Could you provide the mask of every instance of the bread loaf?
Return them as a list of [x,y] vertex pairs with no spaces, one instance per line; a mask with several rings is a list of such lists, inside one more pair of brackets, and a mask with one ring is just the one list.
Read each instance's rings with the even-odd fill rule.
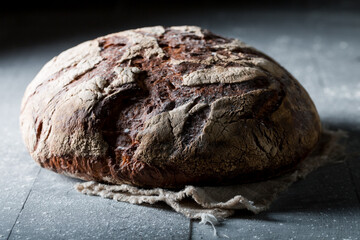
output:
[[238,40],[221,37],[195,26],[161,27],[157,26],[130,30],[112,34],[79,44],[55,57],[46,64],[27,88],[22,102],[20,121],[24,141],[33,159],[43,167],[71,177],[115,184],[125,183],[143,187],[154,187],[177,188],[189,184],[228,184],[253,181],[276,176],[290,169],[309,154],[318,142],[321,128],[319,117],[312,100],[296,79],[270,57]]

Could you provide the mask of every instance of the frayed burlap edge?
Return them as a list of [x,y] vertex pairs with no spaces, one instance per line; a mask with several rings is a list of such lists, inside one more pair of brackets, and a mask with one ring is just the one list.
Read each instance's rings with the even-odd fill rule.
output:
[[84,194],[91,195],[102,196],[101,197],[134,204],[143,204],[141,203],[153,204],[159,202],[164,202],[170,206],[177,212],[181,213],[191,219],[201,219],[202,223],[216,224],[218,220],[221,220],[234,214],[235,210],[246,209],[254,213],[258,213],[268,209],[270,205],[276,198],[278,194],[286,190],[291,184],[300,179],[305,177],[311,172],[323,165],[336,162],[341,160],[343,155],[343,148],[339,141],[342,138],[346,137],[346,133],[342,131],[323,130],[320,142],[315,150],[292,171],[292,172],[279,177],[265,181],[253,183],[225,186],[208,187],[186,186],[182,191],[172,191],[165,189],[158,188],[150,189],[143,189],[124,184],[120,185],[110,185],[93,182],[86,182],[75,184],[75,189]]

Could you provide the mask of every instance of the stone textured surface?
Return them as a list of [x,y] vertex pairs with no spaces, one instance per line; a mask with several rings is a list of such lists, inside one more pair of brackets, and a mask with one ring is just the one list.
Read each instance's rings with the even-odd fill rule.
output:
[[[174,13],[156,16],[152,12],[137,19],[118,13],[119,9],[94,18],[92,14],[65,14],[66,18],[72,18],[71,24],[65,25],[66,21],[57,22],[55,29],[52,20],[57,19],[58,15],[38,14],[36,28],[28,28],[34,40],[30,47],[8,48],[4,43],[0,52],[0,166],[0,239],[50,239],[95,239],[104,236],[109,239],[130,238],[141,238],[140,233],[146,238],[170,239],[211,239],[213,233],[211,225],[199,225],[197,221],[191,222],[163,206],[151,207],[140,207],[77,194],[73,188],[74,180],[40,169],[31,159],[21,139],[18,119],[21,99],[27,85],[46,62],[59,53],[81,42],[107,33],[140,26],[164,24],[172,25],[185,24],[195,24],[227,36],[239,38],[269,54],[293,74],[308,91],[315,103],[323,122],[335,129],[340,128],[349,132],[347,143],[347,156],[344,163],[325,167],[294,185],[276,201],[270,210],[258,216],[243,211],[216,228],[222,238],[239,239],[359,239],[360,194],[360,168],[359,164],[360,124],[360,88],[359,83],[360,70],[359,34],[360,20],[358,12],[324,11],[243,11],[234,9],[187,12],[186,16],[182,13]],[[9,32],[17,33],[36,21],[24,17],[21,27],[0,32],[1,36]],[[45,28],[54,33],[66,33],[68,37],[55,41],[49,34],[41,35]],[[20,37],[16,43],[26,44]],[[0,21],[2,27],[6,26],[7,21]],[[73,34],[81,29],[83,34]],[[35,42],[42,38],[41,44]],[[32,33],[37,31],[40,37]]]

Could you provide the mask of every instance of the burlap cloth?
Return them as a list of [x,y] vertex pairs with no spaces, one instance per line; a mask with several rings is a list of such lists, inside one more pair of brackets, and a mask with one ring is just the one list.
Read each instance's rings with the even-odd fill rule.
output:
[[152,189],[143,189],[124,184],[122,185],[108,185],[95,182],[85,182],[76,184],[75,188],[80,192],[89,195],[95,195],[120,201],[135,204],[164,202],[170,206],[177,212],[184,214],[187,217],[193,219],[201,219],[202,224],[208,222],[212,224],[216,224],[218,220],[231,216],[236,210],[243,209],[247,209],[254,213],[258,213],[268,209],[271,203],[276,199],[277,195],[288,188],[291,184],[300,179],[306,177],[309,173],[322,166],[328,163],[339,161],[342,157],[342,148],[338,141],[347,135],[344,132],[338,131],[323,130],[320,142],[312,154],[299,164],[292,172],[276,178],[260,182],[225,186],[207,187],[187,186],[180,191],[172,191],[165,189],[158,188]]

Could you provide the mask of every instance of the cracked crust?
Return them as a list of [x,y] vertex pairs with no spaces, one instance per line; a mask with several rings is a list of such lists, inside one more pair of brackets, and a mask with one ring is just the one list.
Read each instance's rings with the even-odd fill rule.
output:
[[227,39],[195,26],[181,26],[166,28],[157,26],[119,32],[85,42],[62,53],[48,62],[29,85],[23,97],[20,120],[23,137],[30,154],[41,166],[72,177],[116,184],[126,183],[144,187],[181,187],[187,184],[221,184],[254,181],[278,175],[290,169],[307,156],[318,142],[321,130],[319,117],[314,105],[307,93],[297,80],[270,57],[236,39]]

